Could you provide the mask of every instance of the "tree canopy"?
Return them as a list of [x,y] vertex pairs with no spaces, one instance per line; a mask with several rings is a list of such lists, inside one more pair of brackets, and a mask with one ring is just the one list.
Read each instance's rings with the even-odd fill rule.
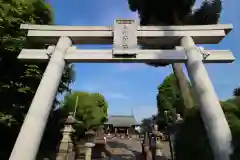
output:
[[[0,0],[0,72],[0,100],[1,104],[0,111],[0,124],[1,136],[0,155],[0,159],[7,159],[11,151],[16,138],[20,129],[21,125],[28,110],[32,100],[46,67],[47,63],[24,63],[17,59],[18,56],[22,48],[45,48],[45,46],[28,43],[25,31],[20,30],[20,24],[53,24],[53,18],[51,8],[44,0],[36,0],[32,1],[22,0]],[[65,70],[57,94],[61,94],[70,91],[69,84],[74,81],[74,66],[68,65]],[[55,104],[59,101],[56,99]]]
[[200,8],[194,10],[194,6],[196,2],[196,0],[154,0],[151,1],[147,0],[128,0],[130,9],[133,11],[138,11],[139,16],[141,25],[183,25],[181,24],[187,25],[191,25],[212,24],[216,24],[218,21],[220,16],[221,8],[222,10],[221,4],[221,0],[219,0],[203,1],[203,2]]
[[[193,108],[195,109],[192,109],[190,114],[186,117],[184,121],[181,125],[180,129],[177,135],[176,136],[176,154],[177,160],[187,160],[194,159],[198,160],[203,159],[209,160],[213,159],[213,155],[211,150],[205,129],[201,118],[199,109],[197,108]],[[240,106],[239,99],[235,97],[225,101],[221,102],[221,105],[223,109],[229,125],[233,136],[232,144],[234,148],[234,151],[231,158],[232,160],[236,160],[240,158],[240,135]]]
[[[158,117],[162,117],[158,120],[160,120],[163,122],[158,122],[162,125],[166,125],[166,123],[172,123],[176,115],[176,113],[183,115],[184,109],[183,111],[184,106],[183,101],[181,97],[181,93],[177,83],[176,76],[175,78],[174,74],[171,74],[166,77],[165,78],[163,82],[158,86],[157,101],[158,113]],[[168,120],[166,120],[165,113],[163,112],[167,111],[168,113]],[[191,86],[190,83],[188,83],[190,88],[191,90]]]
[[174,75],[175,74],[171,74],[165,78],[162,84],[161,83],[158,87],[157,101],[158,111],[160,115],[163,115],[164,111],[170,111],[175,110],[179,113],[181,113],[181,107],[183,104],[183,103],[180,97],[181,97],[180,92],[178,88],[176,79]]
[[233,94],[233,96],[238,97],[240,96],[240,87],[236,88],[235,87]]
[[75,126],[78,133],[80,134],[90,129],[95,129],[97,128],[104,123],[107,119],[107,112],[108,106],[107,102],[104,97],[104,96],[99,93],[96,93],[80,92],[77,91],[72,93],[65,96],[61,108],[67,111],[68,112],[74,112],[76,107],[76,113],[75,117],[78,122]]
[[[26,32],[20,30],[20,25],[25,23],[36,24],[52,24],[52,13],[49,5],[42,0],[33,1],[17,0],[10,0],[8,1],[0,1],[0,27],[1,25],[0,34],[1,34],[0,57],[1,60],[0,65],[1,70],[0,71],[0,84],[1,86],[0,91],[0,95],[1,107],[0,112],[6,116],[11,114],[12,121],[21,122],[23,118],[29,107],[36,90],[41,79],[47,63],[32,64],[28,63],[29,64],[24,63],[17,59],[17,57],[23,47],[28,47],[28,43],[26,39]],[[70,67],[66,67],[61,83],[59,87],[58,92],[60,94],[66,91],[69,91],[69,85],[74,79],[74,73],[73,66],[68,66]],[[38,46],[40,45],[32,46],[29,47],[43,48],[46,46]],[[20,115],[21,112],[24,115]]]

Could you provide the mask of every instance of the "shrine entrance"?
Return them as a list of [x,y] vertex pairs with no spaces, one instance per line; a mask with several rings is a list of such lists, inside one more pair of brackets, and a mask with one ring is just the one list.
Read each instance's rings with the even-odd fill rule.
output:
[[[23,49],[18,57],[20,60],[31,61],[47,61],[49,62],[39,86],[34,97],[19,134],[9,160],[34,160],[36,156],[48,118],[65,65],[72,62],[119,62],[123,63],[127,62],[144,63],[154,62],[155,63],[185,63],[192,84],[195,91],[195,96],[199,104],[202,118],[205,126],[214,155],[216,160],[229,160],[231,152],[231,133],[222,109],[205,67],[203,63],[226,63],[233,62],[234,58],[231,52],[226,50],[205,50],[196,46],[196,44],[215,44],[220,42],[229,32],[232,28],[232,25],[213,25],[191,26],[140,26],[133,20],[116,20],[113,26],[64,26],[42,25],[29,25],[25,24],[21,25],[21,29],[28,30],[28,39],[33,43],[49,44],[50,46],[46,49]],[[109,50],[82,50],[72,46],[72,44],[113,44],[113,48]],[[176,49],[170,50],[158,50],[146,49],[142,50],[137,47],[142,44],[171,45],[176,46]]]

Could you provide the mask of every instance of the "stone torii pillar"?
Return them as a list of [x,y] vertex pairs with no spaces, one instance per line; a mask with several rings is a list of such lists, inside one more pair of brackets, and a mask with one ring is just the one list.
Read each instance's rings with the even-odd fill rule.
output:
[[208,136],[212,150],[214,154],[214,160],[230,160],[230,155],[232,152],[231,142],[232,138],[230,129],[223,111],[218,98],[214,90],[214,88],[211,82],[206,69],[202,61],[203,57],[202,53],[200,51],[196,46],[192,38],[193,37],[183,37],[181,40],[181,44],[184,48],[186,52],[188,60],[186,63],[186,67],[188,71],[189,76],[193,85],[197,101],[198,101],[201,114]]
[[26,116],[23,124],[15,144],[10,157],[9,160],[32,160],[36,159],[36,157],[41,141],[52,105],[63,73],[65,65],[65,61],[64,59],[65,53],[69,47],[71,47],[72,43],[71,39],[67,37],[61,37],[58,42],[51,56],[50,60],[44,73],[41,81],[34,97],[32,103]]

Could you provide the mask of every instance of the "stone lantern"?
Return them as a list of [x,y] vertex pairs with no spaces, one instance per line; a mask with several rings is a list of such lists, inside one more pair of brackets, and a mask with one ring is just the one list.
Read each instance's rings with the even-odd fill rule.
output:
[[92,155],[92,149],[95,145],[94,141],[95,133],[93,130],[91,130],[85,133],[86,137],[85,150],[85,160],[91,160],[92,158],[91,159]]
[[152,134],[151,148],[152,150],[153,159],[157,160],[158,159],[162,157],[163,156],[161,150],[162,148],[162,144],[161,139],[163,136],[163,134],[159,131],[158,130],[158,125],[156,124],[154,124]]
[[92,130],[90,130],[86,132],[85,131],[86,141],[92,143],[90,142],[94,142],[94,139],[96,132]]
[[74,154],[73,149],[74,147],[71,135],[76,131],[72,128],[72,126],[75,122],[75,120],[73,116],[73,113],[69,113],[68,117],[67,118],[64,123],[64,127],[62,131],[62,134],[63,136],[59,146],[59,151],[57,155],[57,160],[61,160],[74,159]]
[[169,138],[172,145],[170,149],[172,148],[172,156],[174,156],[175,142],[175,138],[178,132],[183,121],[183,119],[180,114],[176,114],[176,119],[174,123],[173,130],[171,135],[170,138]]

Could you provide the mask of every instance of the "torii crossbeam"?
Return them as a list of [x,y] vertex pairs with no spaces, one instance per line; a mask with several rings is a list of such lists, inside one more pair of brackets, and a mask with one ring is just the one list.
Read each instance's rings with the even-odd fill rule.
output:
[[[229,63],[234,61],[234,57],[230,51],[204,50],[196,46],[196,44],[215,44],[220,42],[232,29],[232,25],[213,25],[191,26],[138,26],[134,20],[116,20],[113,26],[69,26],[39,25],[31,25],[25,24],[21,25],[21,29],[28,30],[28,39],[32,42],[52,45],[45,49],[23,49],[18,58],[27,61],[49,61],[48,65],[35,95],[16,142],[9,160],[34,160],[37,154],[38,150],[46,124],[61,78],[66,63],[73,62],[140,62],[145,63],[149,62],[170,63],[185,63],[192,84],[195,91],[195,96],[199,104],[202,118],[206,129],[215,158],[215,160],[230,160],[231,148],[231,133],[229,127],[218,99],[205,67],[203,63]],[[71,46],[74,44],[113,44],[113,50],[81,50]],[[147,44],[160,46],[169,45],[174,45],[177,49],[169,50],[152,50],[154,49],[141,50],[138,46]]]

